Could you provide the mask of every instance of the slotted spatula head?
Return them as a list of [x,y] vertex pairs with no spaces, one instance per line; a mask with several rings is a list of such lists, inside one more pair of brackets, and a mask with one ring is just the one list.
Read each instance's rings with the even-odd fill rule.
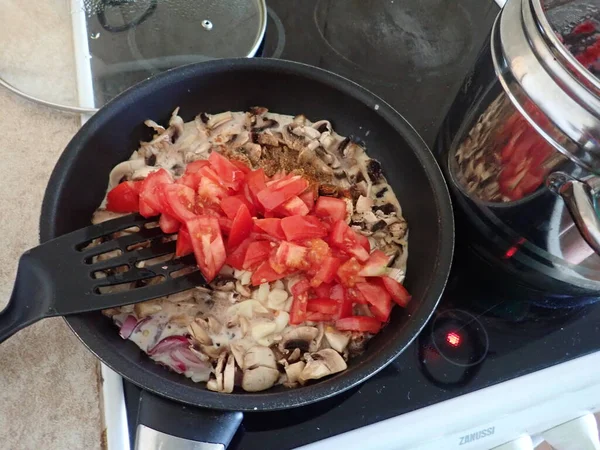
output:
[[176,244],[174,236],[164,234],[156,223],[156,218],[146,219],[139,215],[129,215],[78,230],[47,242],[24,253],[20,260],[14,289],[8,307],[0,314],[0,342],[21,328],[41,318],[100,310],[136,303],[206,285],[206,281],[198,269],[193,254],[180,258],[169,257],[175,252]]

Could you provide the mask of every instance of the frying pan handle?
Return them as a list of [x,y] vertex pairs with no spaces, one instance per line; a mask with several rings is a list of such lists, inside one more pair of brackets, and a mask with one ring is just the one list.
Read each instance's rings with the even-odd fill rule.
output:
[[220,411],[195,407],[178,403],[142,390],[140,395],[135,444],[135,450],[157,450],[161,449],[178,450],[223,450],[227,448],[242,421],[243,416],[241,412]]
[[546,184],[549,189],[563,199],[570,214],[582,237],[596,253],[600,255],[600,222],[594,206],[594,197],[590,185],[574,178],[562,172],[554,172],[547,177]]

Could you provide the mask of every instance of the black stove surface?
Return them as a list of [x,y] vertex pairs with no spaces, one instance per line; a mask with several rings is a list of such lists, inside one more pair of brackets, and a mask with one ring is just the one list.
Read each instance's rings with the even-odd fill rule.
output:
[[[242,425],[230,448],[239,449],[293,448],[408,412],[470,392],[598,350],[600,334],[600,303],[569,309],[550,309],[539,306],[545,299],[522,301],[525,295],[518,288],[497,279],[493,271],[480,271],[482,266],[468,251],[459,226],[455,261],[448,287],[432,319],[416,341],[390,365],[359,387],[328,400],[294,410],[269,413],[246,413]],[[450,3],[440,0],[333,1],[327,0],[292,2],[285,0],[268,0],[269,13],[265,41],[261,49],[262,56],[295,60],[325,68],[349,78],[373,91],[399,110],[431,146],[447,110],[486,37],[499,10],[492,0],[460,0]],[[135,436],[139,388],[125,382],[125,390],[131,436]]]

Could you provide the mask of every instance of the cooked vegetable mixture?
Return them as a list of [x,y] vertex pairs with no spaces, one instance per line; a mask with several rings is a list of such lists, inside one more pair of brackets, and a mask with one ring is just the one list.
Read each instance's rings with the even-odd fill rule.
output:
[[[387,324],[394,302],[405,308],[411,297],[402,285],[407,259],[407,226],[395,195],[383,175],[381,165],[366,155],[363,143],[336,134],[327,119],[313,123],[301,115],[295,117],[269,113],[266,108],[256,107],[247,112],[202,113],[186,124],[175,110],[166,129],[149,119],[146,124],[157,132],[151,141],[142,143],[129,159],[111,171],[107,196],[92,218],[95,223],[133,212],[157,219],[157,226],[177,241],[175,254],[143,262],[147,267],[193,253],[198,268],[210,285],[143,303],[104,311],[120,328],[121,337],[132,340],[155,361],[198,382],[205,382],[209,390],[230,393],[237,387],[249,392],[261,391],[280,383],[291,388],[345,370],[348,359],[362,352],[368,340]],[[136,286],[118,286],[110,289],[129,289]],[[105,253],[100,259],[113,257]]]

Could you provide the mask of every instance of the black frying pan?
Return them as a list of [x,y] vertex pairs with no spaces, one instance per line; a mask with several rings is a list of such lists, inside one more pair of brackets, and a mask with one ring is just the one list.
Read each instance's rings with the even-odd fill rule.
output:
[[[258,59],[233,59],[212,61],[171,70],[131,88],[103,108],[87,122],[68,145],[52,174],[43,202],[40,226],[41,240],[45,241],[89,224],[92,214],[103,198],[110,170],[118,163],[128,158],[140,141],[149,139],[152,132],[142,124],[147,117],[166,124],[174,107],[180,106],[180,115],[187,121],[202,111],[246,110],[253,105],[265,106],[275,112],[294,115],[302,113],[312,120],[329,119],[337,132],[347,136],[353,134],[365,142],[369,155],[381,162],[385,173],[401,204],[410,228],[408,268],[406,285],[414,298],[407,309],[394,308],[389,325],[371,341],[366,352],[350,362],[346,371],[313,384],[295,389],[276,387],[261,393],[215,393],[152,362],[131,342],[122,340],[112,322],[97,312],[66,318],[67,322],[87,347],[105,363],[128,380],[161,397],[146,394],[141,404],[141,421],[155,429],[198,441],[228,444],[243,415],[232,411],[276,410],[305,405],[341,393],[378,372],[407,347],[420,331],[434,310],[443,291],[448,276],[453,252],[454,228],[450,197],[440,170],[428,148],[411,126],[385,102],[358,85],[332,73],[305,65],[280,60]],[[202,408],[184,408],[179,404],[162,400],[166,398]],[[146,447],[149,431],[138,431]]]

